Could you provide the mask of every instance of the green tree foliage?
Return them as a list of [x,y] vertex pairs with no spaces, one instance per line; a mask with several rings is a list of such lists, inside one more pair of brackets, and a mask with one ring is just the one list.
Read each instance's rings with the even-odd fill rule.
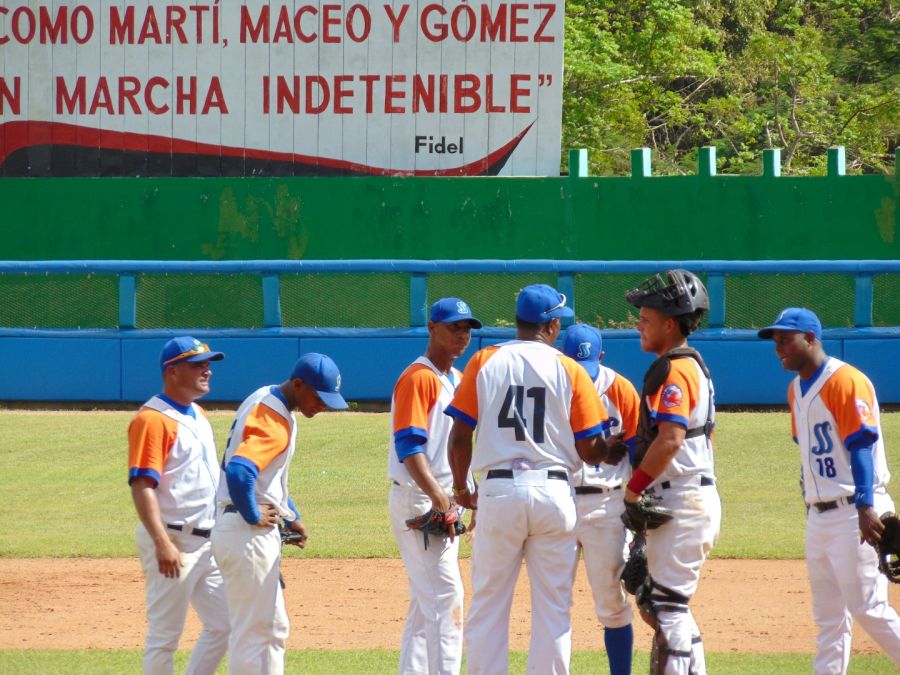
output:
[[695,173],[697,147],[715,145],[720,173],[760,173],[763,148],[782,148],[783,174],[818,175],[826,171],[827,147],[845,145],[848,173],[885,173],[893,171],[895,149],[900,139],[900,3],[896,0],[578,0],[567,2],[564,87],[563,147],[590,149],[591,172],[597,175],[629,173],[631,147],[653,147],[655,174]]

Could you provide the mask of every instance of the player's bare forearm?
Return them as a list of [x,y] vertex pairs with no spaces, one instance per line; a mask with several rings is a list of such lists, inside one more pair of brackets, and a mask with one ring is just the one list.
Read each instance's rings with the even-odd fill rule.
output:
[[873,507],[865,507],[857,509],[861,543],[867,543],[873,546],[880,541],[884,526]]
[[140,519],[155,545],[159,572],[169,578],[179,577],[181,562],[180,552],[168,536],[165,525],[162,521],[154,483],[150,478],[138,477],[132,482],[131,489],[133,501],[137,512]]
[[604,462],[612,464],[617,464],[627,452],[627,447],[624,443],[624,434],[620,433],[607,439],[599,435],[575,441],[576,451],[581,459],[588,464],[594,465]]
[[[471,464],[473,446],[472,441],[474,428],[457,418],[452,426],[448,441],[448,458],[453,476],[453,484],[455,492],[467,488],[469,471]],[[476,496],[471,494],[456,494],[457,502],[467,508],[474,509],[476,504]]]
[[423,453],[416,453],[405,458],[403,462],[410,476],[419,487],[432,501],[433,508],[442,512],[450,508],[450,498],[437,482],[432,473],[425,456]]
[[[668,422],[659,422],[659,434],[652,442],[638,468],[655,478],[665,470],[678,452],[685,439],[686,431],[685,427],[676,423]],[[625,496],[626,501],[636,502],[640,496],[627,488]]]

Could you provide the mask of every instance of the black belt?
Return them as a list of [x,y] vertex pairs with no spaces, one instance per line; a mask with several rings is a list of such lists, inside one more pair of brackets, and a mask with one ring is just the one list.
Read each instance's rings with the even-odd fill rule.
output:
[[603,494],[622,489],[621,485],[618,485],[614,487],[582,486],[575,486],[575,494]]
[[[497,479],[502,478],[511,479],[514,477],[514,473],[512,469],[490,469],[487,474],[486,479]],[[568,476],[567,472],[558,470],[547,470],[547,478],[568,481]]]
[[[715,481],[712,477],[706,476],[700,476],[700,486],[702,487],[715,485]],[[670,481],[664,481],[660,484],[660,488],[664,490],[669,489],[673,486]]]
[[842,497],[836,500],[814,503],[807,505],[810,507],[815,509],[818,513],[826,512],[837,508],[843,505],[848,505],[854,503],[853,497]]
[[[204,538],[209,538],[210,536],[211,530],[207,529],[193,528],[190,533],[190,534]],[[183,532],[184,527],[183,525],[167,524],[166,527],[171,530]]]
[[224,513],[239,513],[239,511],[235,505],[231,504],[227,504],[224,508]]

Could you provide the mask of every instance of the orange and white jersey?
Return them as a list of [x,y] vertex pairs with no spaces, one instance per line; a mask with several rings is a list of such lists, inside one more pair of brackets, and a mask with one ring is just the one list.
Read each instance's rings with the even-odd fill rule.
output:
[[481,349],[470,360],[447,414],[456,417],[478,429],[471,464],[472,471],[476,473],[493,468],[564,468],[573,473],[578,470],[582,462],[575,449],[575,440],[600,435],[607,415],[588,374],[577,362],[542,342],[514,340]]
[[[597,377],[594,381],[595,388],[608,414],[608,419],[603,426],[603,434],[605,438],[624,432],[623,440],[633,449],[637,432],[640,410],[640,398],[633,384],[626,378],[601,364]],[[615,487],[624,483],[631,476],[631,466],[627,457],[615,465],[606,464],[588,465],[583,463],[573,478],[575,486]]]
[[[715,416],[713,384],[694,358],[670,359],[670,370],[666,379],[654,394],[647,397],[646,402],[654,425],[662,421],[671,422],[684,426],[687,430],[702,429],[708,420],[714,424]],[[697,474],[713,476],[714,464],[712,439],[701,433],[685,439],[674,458],[653,483],[665,481],[672,478]]]
[[[407,456],[404,446],[411,443],[423,448],[432,474],[441,487],[448,491],[452,486],[452,477],[447,454],[447,442],[453,420],[442,413],[451,402],[462,376],[461,372],[453,367],[449,373],[442,373],[427,357],[421,356],[401,374],[394,388],[391,405],[391,431],[388,464],[388,477],[402,485],[415,485],[399,455]],[[398,446],[402,449],[398,455]]]
[[874,475],[874,488],[884,487],[890,479],[882,436],[878,401],[871,381],[859,369],[829,356],[818,375],[803,384],[798,376],[790,384],[788,394],[792,423],[792,435],[800,448],[804,497],[808,503],[827,501],[854,494],[855,486],[851,470],[849,447],[872,444]]
[[[267,503],[275,506],[280,517],[293,521],[297,516],[289,507],[288,472],[295,449],[297,428],[295,420],[277,386],[272,385],[259,388],[241,403],[230,431],[221,467],[226,467],[233,457],[240,457],[252,462],[260,472],[255,483],[255,498],[257,503]],[[218,501],[223,504],[232,503],[226,480],[222,480],[218,493]]]
[[220,476],[213,432],[204,410],[194,402],[181,410],[161,396],[154,396],[143,405],[131,422],[128,430],[129,452],[129,485],[136,477],[147,476],[156,482],[156,494],[162,521],[166,523],[208,529],[212,527],[215,517],[215,496]]

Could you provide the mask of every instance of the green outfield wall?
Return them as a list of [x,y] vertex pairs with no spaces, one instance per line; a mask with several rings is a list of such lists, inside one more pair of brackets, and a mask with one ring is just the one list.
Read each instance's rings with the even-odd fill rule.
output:
[[0,260],[115,259],[172,260],[311,259],[507,259],[634,260],[900,259],[897,235],[900,186],[896,176],[849,176],[797,177],[696,175],[669,177],[457,178],[49,178],[0,180]]

